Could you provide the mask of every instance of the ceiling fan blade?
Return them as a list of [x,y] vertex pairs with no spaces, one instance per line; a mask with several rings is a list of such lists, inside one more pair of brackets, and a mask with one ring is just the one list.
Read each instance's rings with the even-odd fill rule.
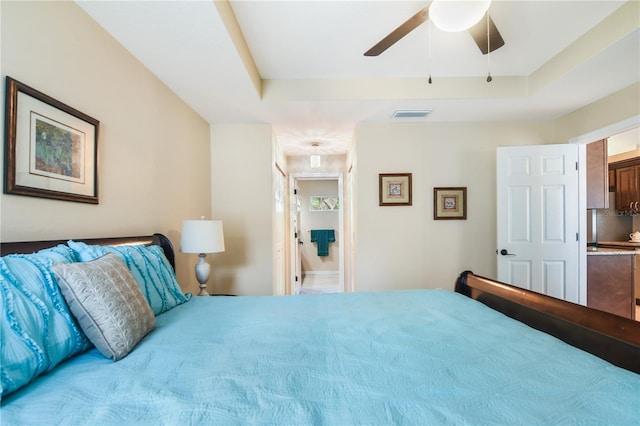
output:
[[417,27],[423,23],[428,19],[428,6],[422,9],[417,13],[402,24],[366,52],[363,54],[366,56],[378,56]]
[[491,52],[503,46],[505,43],[502,37],[490,16],[486,15],[482,20],[468,30],[474,40],[484,55],[488,54],[487,29],[487,17],[489,20],[489,36],[490,50]]

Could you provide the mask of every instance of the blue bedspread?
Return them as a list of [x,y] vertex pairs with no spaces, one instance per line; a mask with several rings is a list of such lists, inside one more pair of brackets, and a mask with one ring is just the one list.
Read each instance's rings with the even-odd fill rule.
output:
[[202,297],[193,299],[157,317],[157,328],[128,356],[117,363],[105,358],[95,349],[76,357],[1,401],[0,422],[3,426],[21,424],[160,425],[211,424],[362,425],[497,424],[579,424],[636,425],[640,419],[640,375],[623,370],[510,319],[466,297],[445,290],[412,290],[408,291],[275,297]]

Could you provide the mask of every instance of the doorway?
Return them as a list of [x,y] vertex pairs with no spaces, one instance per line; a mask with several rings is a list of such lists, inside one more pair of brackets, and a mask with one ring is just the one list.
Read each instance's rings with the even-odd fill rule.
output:
[[568,144],[550,144],[546,145],[497,147],[497,258],[498,280],[503,282],[576,303],[580,301],[581,289],[579,285],[579,258],[580,248],[577,217],[579,216],[578,201],[578,151],[576,146]]
[[[325,292],[344,292],[344,256],[345,252],[343,194],[343,178],[341,173],[296,173],[290,175],[291,201],[290,213],[291,257],[290,261],[291,267],[291,294],[295,295],[299,294]],[[318,240],[318,236],[323,239],[326,234],[332,237],[328,241]],[[315,238],[312,242],[312,233]]]
[[[611,137],[612,136],[639,127],[640,121],[640,115],[638,115],[579,136],[569,140],[569,143],[577,144],[579,149],[580,164],[586,164],[586,145],[591,142]],[[579,281],[585,290],[580,300],[580,303],[586,305],[587,269],[587,240],[586,236],[588,236],[586,215],[578,215],[578,219],[580,226],[580,235],[584,236],[581,241]],[[586,184],[586,171],[584,166],[579,169],[579,209],[582,213],[587,211],[586,195],[587,191]]]
[[598,160],[588,162],[601,164],[603,153],[605,158],[604,171],[599,167],[592,171],[586,187],[590,202],[586,211],[588,247],[586,281],[588,306],[640,321],[640,281],[637,274],[637,255],[629,265],[623,263],[630,257],[602,256],[595,252],[601,252],[603,247],[622,245],[625,248],[635,248],[625,246],[633,232],[640,228],[640,220],[636,211],[625,206],[632,206],[637,198],[637,175],[633,173],[636,169],[640,155],[640,127],[636,125],[628,130],[614,131],[602,141],[594,145],[590,142],[586,143],[587,155]]

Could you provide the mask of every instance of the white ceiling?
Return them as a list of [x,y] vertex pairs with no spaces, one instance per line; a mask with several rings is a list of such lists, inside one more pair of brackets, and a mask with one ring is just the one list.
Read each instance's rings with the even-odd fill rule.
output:
[[[236,0],[226,1],[77,1],[81,7],[209,123],[271,123],[285,151],[290,155],[309,154],[311,142],[320,142],[319,153],[344,153],[349,145],[356,122],[549,120],[557,118],[640,80],[640,37],[638,1],[493,1],[489,12],[506,43],[503,47],[484,57],[468,33],[445,33],[425,23],[378,57],[363,57],[366,50],[430,2],[424,1]],[[432,109],[425,119],[392,119],[394,110]],[[489,69],[494,81],[485,82]],[[434,84],[426,83],[430,72]]]

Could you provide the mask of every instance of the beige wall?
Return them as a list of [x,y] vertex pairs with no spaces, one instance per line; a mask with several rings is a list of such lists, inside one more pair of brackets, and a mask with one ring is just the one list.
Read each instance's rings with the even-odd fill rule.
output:
[[[507,145],[530,145],[558,142],[550,139],[551,125],[531,123],[434,123],[430,124],[360,124],[357,128],[357,242],[356,291],[371,291],[414,288],[452,288],[458,274],[467,269],[491,277],[496,275],[496,225],[495,220],[496,200],[495,163],[496,147]],[[378,206],[378,173],[413,173],[413,206]],[[433,187],[450,187],[467,187],[468,203],[467,220],[433,220]]]
[[597,101],[559,119],[554,122],[554,132],[556,140],[565,141],[595,131],[626,120],[632,117],[636,117],[640,116],[640,83],[636,83],[628,87]]
[[[94,205],[1,194],[0,238],[5,241],[112,236],[145,235],[158,231],[169,236],[178,251],[181,220],[210,214],[209,125],[156,78],[73,2],[13,2],[1,1],[1,51],[2,97],[4,101],[4,78],[8,75],[93,117],[100,121],[99,150],[99,205]],[[177,276],[184,291],[196,291],[197,285],[191,265],[196,262],[177,252]]]
[[272,195],[272,131],[270,125],[260,124],[248,125],[211,125],[211,178],[212,182],[213,218],[223,221],[226,252],[210,256],[212,265],[210,292],[241,295],[250,294],[263,295],[274,294],[273,272]]
[[[358,291],[437,287],[452,288],[457,274],[467,269],[491,277],[496,277],[496,207],[495,156],[497,146],[566,143],[572,139],[627,120],[640,114],[640,84],[634,85],[555,121],[543,123],[499,123],[361,124],[357,127],[355,156],[357,160],[356,225],[357,264],[355,270]],[[377,207],[377,174],[387,172],[413,172],[413,207]],[[433,221],[433,186],[466,186],[468,190],[468,219],[464,221]]]

